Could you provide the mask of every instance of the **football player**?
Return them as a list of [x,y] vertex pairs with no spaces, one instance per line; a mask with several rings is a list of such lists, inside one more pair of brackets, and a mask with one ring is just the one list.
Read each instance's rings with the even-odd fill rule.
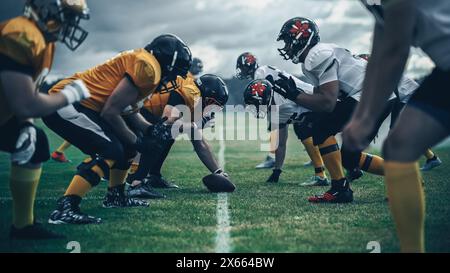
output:
[[[397,118],[406,105],[413,93],[417,88],[417,83],[412,80],[405,78],[407,81],[400,85],[399,88],[395,94],[397,98],[394,105],[392,110],[391,115],[390,129],[392,129],[394,125]],[[426,161],[424,165],[419,169],[422,171],[429,171],[436,167],[440,166],[442,163],[441,159],[429,148],[425,151],[424,156],[426,157]],[[370,54],[359,54],[358,56],[369,62]]]
[[175,81],[178,76],[186,77],[192,61],[190,50],[182,40],[175,35],[165,34],[159,36],[144,48],[137,49],[123,52],[104,63],[85,71],[72,76],[59,82],[48,92],[52,95],[57,95],[68,85],[77,80],[83,80],[92,95],[89,99],[82,100],[80,103],[63,108],[43,119],[46,125],[56,133],[86,154],[90,156],[92,160],[85,160],[79,167],[64,195],[57,202],[57,208],[50,214],[49,223],[56,224],[66,223],[71,224],[81,224],[100,223],[102,219],[85,214],[80,211],[81,199],[109,173],[109,186],[102,206],[107,208],[120,207],[148,206],[147,202],[127,197],[124,189],[125,181],[131,162],[137,151],[144,153],[155,139],[165,139],[171,136],[171,127],[163,122],[151,125],[138,113],[127,117],[140,130],[139,134],[134,133],[127,125],[121,115],[131,108],[137,108],[142,105],[142,101],[156,90],[164,89],[167,84],[178,85]]
[[[194,56],[191,67],[189,70],[188,77],[193,78],[191,79],[196,79],[199,77],[203,70],[203,63],[199,58],[195,57]],[[130,171],[131,174],[135,172],[136,172],[139,167],[139,159],[140,155],[138,155],[133,162]],[[160,185],[164,186],[168,186],[172,183],[163,183]],[[62,147],[63,148],[64,148],[62,144],[58,149],[57,151],[60,151]],[[146,111],[142,114],[147,113]],[[167,181],[163,181],[161,182],[165,182]]]
[[[254,79],[255,73],[259,66],[257,60],[255,56],[249,52],[245,52],[238,57],[236,65],[236,71],[235,75],[237,79],[243,80],[247,80]],[[272,168],[275,166],[275,152],[277,147],[278,141],[277,137],[278,135],[277,130],[269,130],[270,151],[263,162],[259,163],[255,168],[257,169]]]
[[[275,128],[270,134],[271,140],[278,139],[278,145],[275,151],[275,159],[272,174],[266,182],[278,182],[282,171],[281,169],[285,158],[289,124],[293,123],[294,129],[297,136],[304,146],[309,156],[312,160],[315,171],[315,174],[310,181],[300,184],[303,186],[325,186],[330,184],[324,171],[324,164],[321,156],[318,147],[313,145],[313,141],[309,124],[314,118],[314,114],[293,102],[275,93],[273,100],[269,100],[269,95],[266,99],[261,98],[264,106],[270,101],[277,106],[279,120],[272,120],[267,114],[270,129]],[[288,78],[292,76],[272,66],[259,66],[256,57],[249,52],[245,52],[238,57],[236,67],[236,77],[239,79],[264,79],[279,80],[279,73]],[[244,94],[244,100],[247,99],[246,104],[253,105],[260,99],[252,99],[251,85],[249,85]],[[293,78],[298,87],[312,92],[313,88],[312,86],[294,77]],[[260,82],[254,80],[254,85]],[[261,88],[266,88],[261,82]],[[274,123],[278,126],[270,126]],[[261,117],[258,112],[257,117]],[[307,114],[303,113],[310,112]]]
[[49,150],[48,141],[44,131],[33,124],[33,118],[47,116],[58,109],[90,96],[83,82],[77,80],[64,88],[58,95],[50,96],[37,92],[38,87],[51,68],[55,49],[55,42],[59,41],[66,44],[71,50],[75,50],[86,38],[87,32],[80,27],[80,21],[89,19],[89,11],[85,1],[49,0],[45,1],[27,0],[24,15],[0,23],[0,150],[11,154],[10,188],[13,200],[13,221],[10,233],[11,239],[40,239],[61,238],[62,236],[46,230],[36,220],[34,214],[34,201],[42,170],[42,162],[49,160]]
[[381,114],[381,110],[401,79],[412,46],[419,47],[429,56],[436,66],[429,76],[424,80],[408,102],[383,145],[383,154],[385,158],[385,178],[390,208],[396,226],[402,252],[421,252],[425,251],[424,234],[425,202],[421,176],[417,161],[424,152],[450,135],[450,105],[447,89],[450,85],[450,22],[448,18],[450,11],[450,2],[445,0],[427,1],[411,0],[384,1],[376,6],[363,2],[376,19],[371,57],[367,69],[362,98],[343,134],[344,144],[348,150],[357,151],[364,149],[370,141],[368,136],[375,126],[375,121]]
[[[296,17],[285,22],[276,40],[284,42],[284,47],[278,49],[282,57],[286,60],[290,60],[295,64],[302,64],[303,73],[315,87],[314,94],[308,94],[297,88],[293,79],[283,80],[277,80],[274,85],[274,90],[283,96],[319,114],[320,118],[314,121],[312,130],[314,144],[318,145],[326,167],[329,171],[332,179],[331,189],[324,194],[310,197],[309,202],[344,203],[353,201],[353,194],[349,184],[349,178],[354,179],[358,177],[356,174],[362,170],[379,175],[384,175],[383,158],[365,153],[343,151],[342,157],[334,135],[341,131],[350,118],[359,101],[367,62],[361,58],[355,58],[349,51],[334,44],[321,43],[318,26],[312,21],[302,17]],[[369,138],[373,139],[382,123],[390,113],[396,95],[392,95],[387,105],[381,109],[382,114],[376,119],[376,125],[370,133]],[[342,166],[350,173],[348,179],[344,174]]]
[[[206,140],[202,137],[202,129],[206,127],[210,121],[210,113],[221,110],[228,100],[228,89],[225,83],[220,77],[210,74],[204,74],[196,80],[188,76],[188,79],[177,78],[178,87],[169,92],[156,92],[144,103],[144,107],[141,111],[142,115],[150,122],[156,122],[162,118],[167,118],[166,122],[170,124],[179,121],[186,123],[184,130],[189,133],[188,127],[192,127],[191,138],[194,149],[200,159],[210,172],[214,173],[226,175],[220,167],[215,159],[210,147]],[[161,197],[151,189],[153,188],[178,188],[174,184],[165,180],[161,175],[161,168],[175,140],[172,139],[158,144],[163,146],[158,155],[146,153],[141,154],[139,166],[138,170],[126,179],[133,185],[128,189],[129,196],[145,198],[156,198]],[[189,111],[188,113],[182,112],[183,108]],[[198,112],[199,117],[195,117]],[[151,174],[145,179],[148,174]]]

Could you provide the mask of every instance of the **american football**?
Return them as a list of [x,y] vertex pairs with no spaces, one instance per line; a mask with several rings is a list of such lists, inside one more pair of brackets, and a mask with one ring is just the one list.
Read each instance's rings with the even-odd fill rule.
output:
[[[43,253],[146,253],[145,262],[138,262],[148,269],[161,267],[184,272],[218,271],[221,264],[232,272],[257,269],[263,272],[286,272],[304,262],[292,256],[304,253],[450,253],[450,98],[450,0],[389,0],[226,0],[138,0],[1,0],[0,10],[0,254]],[[320,265],[335,270],[343,262]]]
[[207,189],[211,192],[219,193],[220,192],[233,192],[236,188],[236,186],[226,177],[222,175],[218,174],[210,174],[202,178],[203,183]]

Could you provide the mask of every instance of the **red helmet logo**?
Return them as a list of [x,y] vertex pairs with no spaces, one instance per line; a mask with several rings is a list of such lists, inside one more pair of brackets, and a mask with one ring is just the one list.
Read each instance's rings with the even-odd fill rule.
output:
[[262,84],[261,82],[257,82],[251,86],[251,93],[253,96],[258,95],[259,97],[263,97],[264,93],[264,92],[266,89],[266,85]]
[[308,38],[310,35],[310,26],[308,22],[303,23],[300,21],[296,21],[295,23],[290,30],[290,33],[294,36],[296,37],[300,35],[302,37]]
[[256,57],[251,54],[247,54],[245,57],[245,64],[249,65],[255,63],[256,61]]

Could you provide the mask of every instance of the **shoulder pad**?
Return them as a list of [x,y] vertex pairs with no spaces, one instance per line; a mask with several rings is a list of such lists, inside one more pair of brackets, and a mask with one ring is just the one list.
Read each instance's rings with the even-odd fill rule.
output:
[[306,70],[310,71],[315,69],[322,65],[323,63],[327,62],[331,62],[334,58],[334,46],[331,44],[319,43],[310,50],[306,58],[304,63]]

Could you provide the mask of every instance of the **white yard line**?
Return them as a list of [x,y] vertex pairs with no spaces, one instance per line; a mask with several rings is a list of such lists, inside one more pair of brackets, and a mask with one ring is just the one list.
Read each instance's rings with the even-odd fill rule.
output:
[[[230,221],[230,216],[228,206],[228,193],[218,193],[217,198],[217,213],[216,211],[217,219],[217,226],[215,244],[215,253],[231,253],[231,249],[230,228],[231,230]],[[225,171],[225,150],[226,148],[223,133],[222,136],[219,141],[220,141],[220,147],[218,155],[219,164]]]

